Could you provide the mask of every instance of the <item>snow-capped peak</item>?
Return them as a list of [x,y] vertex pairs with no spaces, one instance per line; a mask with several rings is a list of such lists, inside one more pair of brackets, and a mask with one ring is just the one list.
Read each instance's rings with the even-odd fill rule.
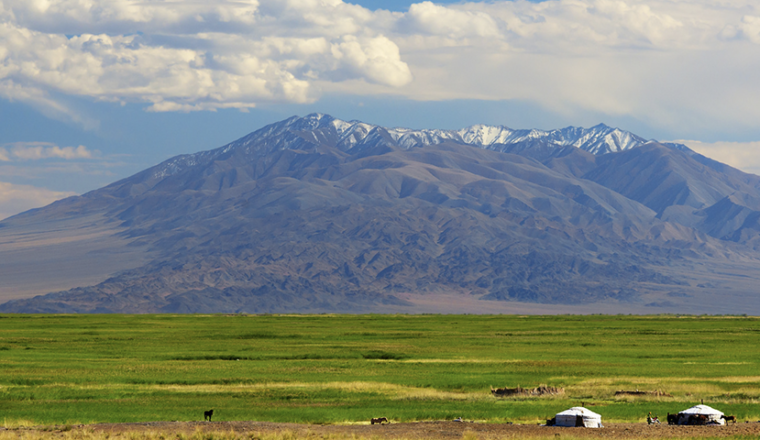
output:
[[259,157],[274,151],[290,149],[299,150],[312,150],[325,147],[336,148],[343,151],[370,148],[383,143],[395,148],[410,149],[415,147],[440,144],[444,142],[455,142],[492,150],[503,151],[516,144],[532,142],[542,142],[549,146],[573,146],[597,155],[626,150],[645,144],[647,140],[629,132],[601,124],[590,128],[570,127],[552,130],[526,129],[515,130],[505,126],[492,126],[479,124],[457,130],[429,129],[387,128],[358,121],[346,121],[321,113],[313,113],[303,117],[296,116],[264,127],[219,149],[174,158],[156,167],[154,171],[156,177],[174,174],[184,168],[228,154],[242,154]]
[[[246,137],[244,144],[252,146],[262,143],[271,146],[273,142],[283,147],[304,138],[305,131],[320,131],[319,135],[307,136],[314,140],[323,140],[345,151],[367,143],[387,142],[388,136],[396,146],[405,149],[421,146],[438,144],[448,141],[467,144],[489,149],[500,149],[500,147],[531,141],[542,141],[551,146],[573,146],[597,155],[632,149],[649,141],[629,132],[601,124],[590,128],[574,127],[553,130],[527,129],[516,130],[505,126],[494,126],[479,124],[457,130],[429,129],[387,128],[358,121],[344,121],[322,113],[314,113],[301,118],[293,117],[281,122],[263,128]],[[292,135],[279,140],[272,139],[273,136],[281,137],[286,131]],[[372,135],[379,131],[387,133],[387,137]]]

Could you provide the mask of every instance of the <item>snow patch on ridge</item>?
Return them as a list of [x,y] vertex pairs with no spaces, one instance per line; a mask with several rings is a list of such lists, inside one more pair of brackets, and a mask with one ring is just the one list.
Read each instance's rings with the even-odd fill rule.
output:
[[155,167],[153,177],[157,179],[178,173],[187,168],[214,160],[225,154],[245,154],[256,158],[275,151],[290,149],[312,151],[323,145],[345,151],[368,148],[390,142],[403,149],[439,144],[450,141],[498,151],[507,146],[530,141],[544,141],[547,145],[556,147],[572,146],[597,155],[623,151],[642,145],[650,141],[629,132],[601,124],[590,128],[570,127],[552,130],[526,129],[515,130],[505,126],[492,126],[479,124],[457,130],[393,128],[388,128],[357,121],[344,121],[322,113],[315,113],[302,117],[295,116],[264,127],[219,149],[173,158]]

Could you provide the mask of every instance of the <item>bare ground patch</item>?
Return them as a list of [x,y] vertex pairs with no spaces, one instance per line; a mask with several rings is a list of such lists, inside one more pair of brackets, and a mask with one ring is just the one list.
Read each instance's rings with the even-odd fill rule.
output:
[[689,439],[752,436],[760,436],[760,422],[740,423],[724,426],[678,426],[635,424],[607,424],[605,428],[599,429],[549,427],[535,425],[520,425],[456,422],[433,422],[393,423],[386,425],[355,424],[347,425],[318,425],[241,421],[225,421],[221,422],[157,422],[83,425],[46,427],[31,427],[0,431],[0,440],[24,439],[29,440],[61,439],[114,440],[121,438],[131,440],[162,440],[166,439],[191,440],[287,440],[310,439],[316,440],[397,439],[435,439],[494,440],[519,438],[622,439]]

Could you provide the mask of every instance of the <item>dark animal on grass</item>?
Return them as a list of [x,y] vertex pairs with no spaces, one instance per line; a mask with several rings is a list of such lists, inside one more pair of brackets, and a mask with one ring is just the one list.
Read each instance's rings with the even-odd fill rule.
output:
[[688,423],[690,425],[706,425],[708,421],[708,417],[705,415],[697,414],[693,414],[689,416]]
[[372,418],[371,420],[371,424],[373,425],[377,423],[378,424],[382,424],[383,422],[388,423],[390,423],[388,419],[385,417],[380,417],[378,418]]
[[668,413],[667,416],[667,421],[668,425],[675,425],[677,424],[678,414],[672,414]]
[[556,417],[549,419],[547,419],[546,424],[546,426],[555,426],[556,422]]
[[212,410],[204,411],[204,421],[206,421],[206,420],[210,422],[214,411],[213,409],[210,409]]
[[733,421],[733,423],[736,423],[736,418],[734,415],[730,415],[728,416],[722,415],[721,418],[727,422],[729,421]]

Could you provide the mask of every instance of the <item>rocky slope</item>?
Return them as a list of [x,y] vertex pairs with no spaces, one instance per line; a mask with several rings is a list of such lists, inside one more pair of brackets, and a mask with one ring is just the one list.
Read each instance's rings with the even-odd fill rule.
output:
[[[3,312],[229,312],[422,311],[407,294],[456,294],[485,301],[569,304],[617,304],[622,311],[634,305],[677,308],[681,303],[709,305],[709,297],[738,279],[749,285],[760,264],[757,249],[760,179],[697,155],[683,146],[657,144],[608,126],[542,131],[476,126],[457,131],[389,129],[317,114],[270,125],[226,146],[197,154],[180,156],[101,189],[13,217],[0,224],[0,237],[26,224],[97,217],[113,228],[119,239],[151,256],[148,263],[116,273],[101,283],[0,305]],[[726,268],[719,276],[713,269]]]

